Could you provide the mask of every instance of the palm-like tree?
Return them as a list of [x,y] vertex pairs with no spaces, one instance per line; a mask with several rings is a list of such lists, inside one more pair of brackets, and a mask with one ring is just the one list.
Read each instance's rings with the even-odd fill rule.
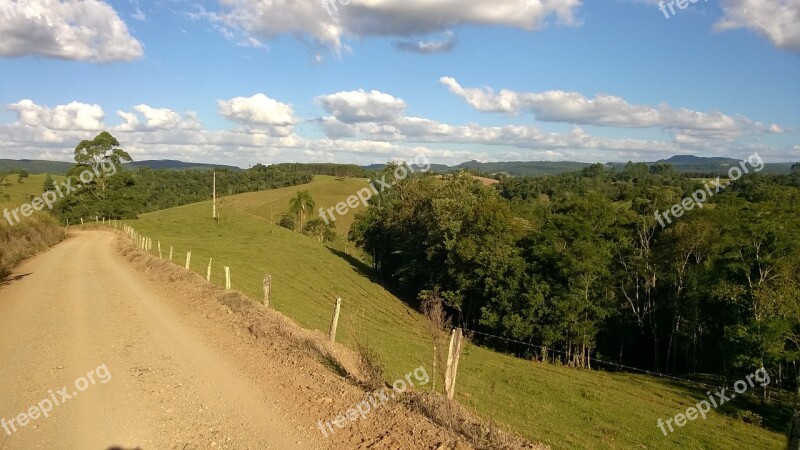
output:
[[290,200],[290,209],[293,214],[300,216],[300,225],[299,230],[302,234],[303,226],[303,221],[307,212],[309,212],[315,208],[315,203],[309,191],[302,191],[297,193],[297,195]]

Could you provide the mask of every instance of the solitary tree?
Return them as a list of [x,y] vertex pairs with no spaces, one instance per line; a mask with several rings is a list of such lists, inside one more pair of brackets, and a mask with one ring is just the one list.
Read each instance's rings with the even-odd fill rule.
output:
[[295,197],[290,200],[290,211],[294,214],[299,216],[300,222],[298,230],[303,231],[303,222],[308,212],[312,211],[315,207],[315,203],[309,191],[300,191]]
[[43,184],[43,192],[47,192],[53,190],[56,188],[55,183],[52,177],[48,174],[47,174],[46,178]]
[[104,191],[108,186],[108,179],[111,174],[116,173],[116,170],[111,171],[110,164],[115,167],[123,162],[131,162],[132,158],[128,153],[120,148],[120,144],[117,139],[107,132],[103,131],[92,140],[84,140],[79,143],[75,150],[75,160],[78,165],[72,169],[78,173],[82,167],[90,168],[96,175],[94,180],[100,192]]

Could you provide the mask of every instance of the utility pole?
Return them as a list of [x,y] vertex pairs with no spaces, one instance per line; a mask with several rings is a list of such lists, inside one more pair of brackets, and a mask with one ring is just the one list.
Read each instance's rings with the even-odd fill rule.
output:
[[213,175],[213,214],[213,219],[216,220],[217,218],[216,196],[216,173],[214,170]]

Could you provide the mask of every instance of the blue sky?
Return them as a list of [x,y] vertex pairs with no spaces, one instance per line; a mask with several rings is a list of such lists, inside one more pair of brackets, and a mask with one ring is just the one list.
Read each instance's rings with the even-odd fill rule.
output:
[[425,155],[433,162],[453,164],[468,160],[557,160],[600,161],[655,160],[676,154],[745,157],[757,151],[767,162],[800,160],[800,0],[719,0],[689,2],[667,20],[656,0],[569,0],[353,0],[331,17],[320,0],[260,0],[188,1],[0,0],[0,157],[69,160],[76,143],[108,129],[137,160],[165,158],[246,166],[283,161],[379,162]]

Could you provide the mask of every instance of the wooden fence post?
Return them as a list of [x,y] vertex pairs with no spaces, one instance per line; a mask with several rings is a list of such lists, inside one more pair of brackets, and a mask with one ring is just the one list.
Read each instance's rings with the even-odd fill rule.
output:
[[207,278],[206,276],[207,282],[210,282],[211,275],[212,265],[213,258],[210,258],[208,265],[207,272]]
[[333,315],[330,326],[329,333],[329,338],[330,342],[335,342],[340,312],[342,301],[341,297],[337,297]]
[[231,281],[230,268],[227,266],[225,266],[226,286],[226,290],[230,290],[231,288]]
[[452,400],[454,396],[456,378],[460,356],[463,336],[460,327],[452,331],[446,368],[445,381],[445,392],[448,399]]
[[83,227],[84,224],[84,220],[82,216],[81,218],[81,224]]
[[159,259],[162,259],[162,251],[160,241],[158,241],[157,244],[158,249]]
[[173,248],[174,247],[170,246],[169,259],[170,263],[173,259]]
[[268,308],[270,307],[271,287],[271,276],[266,273],[263,281],[264,299],[264,305]]
[[191,253],[193,253],[190,251],[188,252],[187,253],[186,260],[186,264],[185,266],[186,270],[190,270]]

